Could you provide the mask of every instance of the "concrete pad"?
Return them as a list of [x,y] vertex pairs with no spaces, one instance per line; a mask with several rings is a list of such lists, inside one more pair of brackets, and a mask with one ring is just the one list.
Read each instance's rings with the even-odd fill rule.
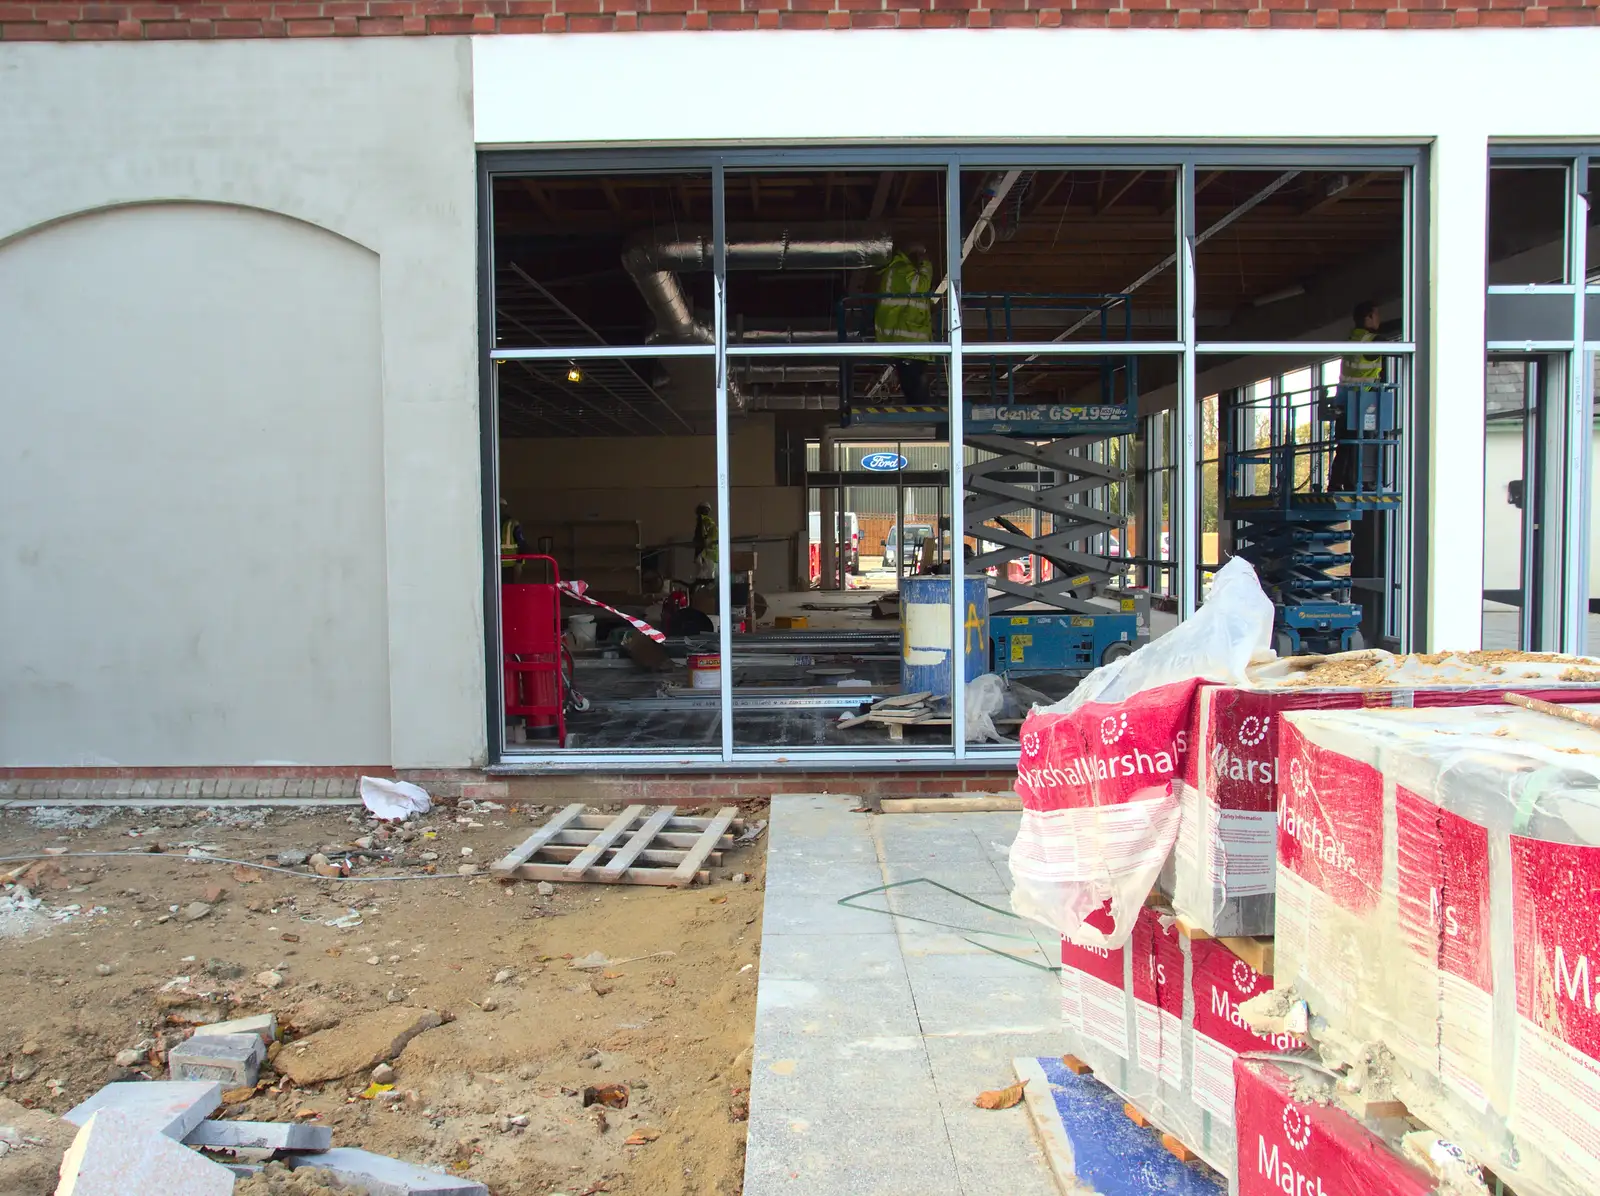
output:
[[174,1047],[168,1054],[170,1079],[176,1081],[195,1080],[220,1082],[226,1090],[254,1086],[267,1050],[257,1033],[243,1034],[217,1034],[193,1037]]
[[904,976],[904,968],[896,937],[892,934],[839,935],[815,934],[790,934],[765,932],[761,942],[760,975],[763,984],[769,979],[842,979],[877,980]]
[[[971,1106],[977,1092],[1007,1084],[1013,1055],[1056,1049],[1060,991],[1054,974],[995,956],[958,931],[836,905],[838,897],[924,874],[1007,911],[1008,877],[994,866],[1004,853],[988,840],[1009,842],[1016,832],[1017,815],[908,815],[868,819],[848,812],[851,799],[802,796],[774,798],[744,1188],[747,1196],[885,1196],[1006,1193],[1010,1196],[1054,1196],[1054,1181],[1021,1110],[985,1112]],[[909,886],[863,899],[864,904],[1021,936],[1013,939],[972,935],[1045,965],[1056,961],[1039,948],[1029,924],[927,886]],[[871,838],[873,864],[867,864],[866,837]]]
[[758,988],[758,1023],[780,1034],[786,1032],[833,1039],[880,1037],[917,1033],[916,1011],[909,986],[904,975],[877,980],[852,980],[823,982],[804,980],[761,979]]
[[338,1148],[317,1154],[289,1155],[285,1160],[292,1169],[304,1166],[330,1170],[342,1181],[355,1186],[367,1196],[488,1196],[488,1187],[475,1181],[434,1171],[385,1156],[354,1148]]
[[264,1014],[205,1025],[196,1028],[192,1037],[232,1034],[254,1034],[260,1037],[265,1045],[269,1045],[278,1038],[278,1028],[274,1011]]
[[81,1128],[98,1111],[110,1109],[124,1113],[170,1138],[180,1141],[221,1104],[222,1087],[219,1083],[200,1081],[178,1082],[150,1081],[107,1084],[95,1094],[63,1115],[64,1120]]
[[210,1161],[154,1129],[149,1121],[113,1108],[96,1111],[84,1123],[62,1161],[57,1196],[127,1196],[132,1193],[160,1193],[164,1196],[225,1196],[233,1190],[236,1176],[227,1168]]
[[994,961],[1011,971],[975,972],[969,977],[953,976],[936,971],[958,957],[988,969],[988,960],[967,956],[946,958],[935,966],[916,959],[907,959],[908,974],[912,975],[919,1028],[925,1036],[956,1034],[969,1036],[1028,1033],[1052,1033],[1060,1036],[1061,1021],[1060,988],[1051,973],[1031,971],[1002,960]]
[[331,1146],[331,1127],[305,1124],[207,1120],[202,1122],[182,1140],[187,1146],[239,1150],[288,1150],[312,1152],[328,1150]]

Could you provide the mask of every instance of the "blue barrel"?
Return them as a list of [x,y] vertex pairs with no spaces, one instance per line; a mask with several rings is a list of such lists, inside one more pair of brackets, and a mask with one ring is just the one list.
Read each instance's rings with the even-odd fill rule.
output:
[[[951,639],[952,635],[951,580],[948,576],[906,577],[900,591],[902,649],[902,690],[907,693],[929,691],[938,696],[948,696],[951,691]],[[970,576],[963,579],[965,679],[969,681],[989,671],[988,588],[986,576]]]

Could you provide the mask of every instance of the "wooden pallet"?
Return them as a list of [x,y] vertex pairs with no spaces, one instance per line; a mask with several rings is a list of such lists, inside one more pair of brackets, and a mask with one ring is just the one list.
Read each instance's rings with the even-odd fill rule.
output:
[[1199,1160],[1200,1156],[1175,1136],[1163,1130],[1151,1119],[1131,1103],[1123,1103],[1123,1114],[1138,1127],[1152,1130],[1158,1137],[1163,1148],[1184,1164]]
[[677,817],[677,807],[633,805],[616,815],[585,815],[583,804],[572,804],[563,809],[489,869],[497,878],[558,882],[632,884],[682,887],[711,880],[707,867],[721,864],[721,851],[734,847],[734,833],[744,829],[735,806],[721,807],[713,818]]
[[1175,919],[1175,925],[1180,934],[1192,941],[1214,939],[1262,976],[1272,977],[1274,971],[1275,961],[1274,941],[1271,937],[1215,936],[1195,925],[1185,915],[1178,915]]

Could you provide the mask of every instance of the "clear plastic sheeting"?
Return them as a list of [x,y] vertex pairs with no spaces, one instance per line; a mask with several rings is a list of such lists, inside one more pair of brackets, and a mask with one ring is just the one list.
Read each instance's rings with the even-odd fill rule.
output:
[[1033,710],[1023,724],[1016,789],[1024,805],[1020,829],[1010,854],[1013,908],[1085,946],[1116,948],[1126,944],[1137,916],[1177,838],[1196,693],[1202,681],[1241,684],[1251,659],[1268,653],[1274,612],[1248,563],[1236,557],[1218,572],[1208,601],[1192,620],[1129,655],[1094,671],[1061,703]]
[[1148,907],[1140,913],[1126,948],[1100,951],[1063,941],[1061,978],[1066,1052],[1089,1064],[1097,1078],[1229,1179],[1236,1175],[1235,1061],[1253,1053],[1295,1052],[1304,1044],[1292,1035],[1256,1033],[1240,1017],[1239,1005],[1271,989],[1272,983],[1216,940],[1192,941],[1176,932],[1172,918]]
[[1389,1085],[1415,1117],[1455,1142],[1522,1196],[1579,1196],[1600,1191],[1600,923],[1600,733],[1566,720],[1500,705],[1471,708],[1289,713],[1284,719],[1277,872],[1277,985],[1294,990],[1310,1004],[1310,1033],[1326,1062],[1351,1065],[1356,1083]]
[[1318,657],[1302,657],[1250,666],[1245,685],[1206,687],[1198,698],[1192,783],[1185,788],[1177,849],[1159,885],[1189,923],[1214,935],[1269,935],[1273,934],[1279,745],[1283,716],[1290,710],[1482,705],[1499,702],[1508,690],[1565,702],[1600,702],[1600,661],[1578,657],[1496,651],[1399,656],[1373,650]]

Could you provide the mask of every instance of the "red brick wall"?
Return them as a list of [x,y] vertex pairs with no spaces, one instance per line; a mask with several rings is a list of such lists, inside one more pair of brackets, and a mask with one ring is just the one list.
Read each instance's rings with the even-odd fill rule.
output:
[[0,0],[0,40],[141,40],[369,36],[489,33],[627,32],[640,30],[1063,27],[1158,28],[1420,28],[1593,25],[1600,0],[1560,0],[1553,4],[1512,0],[1488,0],[1480,6],[1462,6],[1446,0],[769,0],[324,0],[301,3],[238,2],[97,4]]
[[967,771],[798,773],[590,773],[503,777],[472,770],[396,770],[380,767],[71,768],[0,768],[0,801],[31,798],[75,798],[96,799],[178,797],[227,800],[260,797],[330,797],[354,799],[359,775],[395,776],[421,784],[434,798],[450,802],[462,797],[550,804],[578,801],[603,804],[623,802],[667,803],[762,798],[785,793],[829,793],[876,797],[894,797],[1011,792],[1016,770]]

